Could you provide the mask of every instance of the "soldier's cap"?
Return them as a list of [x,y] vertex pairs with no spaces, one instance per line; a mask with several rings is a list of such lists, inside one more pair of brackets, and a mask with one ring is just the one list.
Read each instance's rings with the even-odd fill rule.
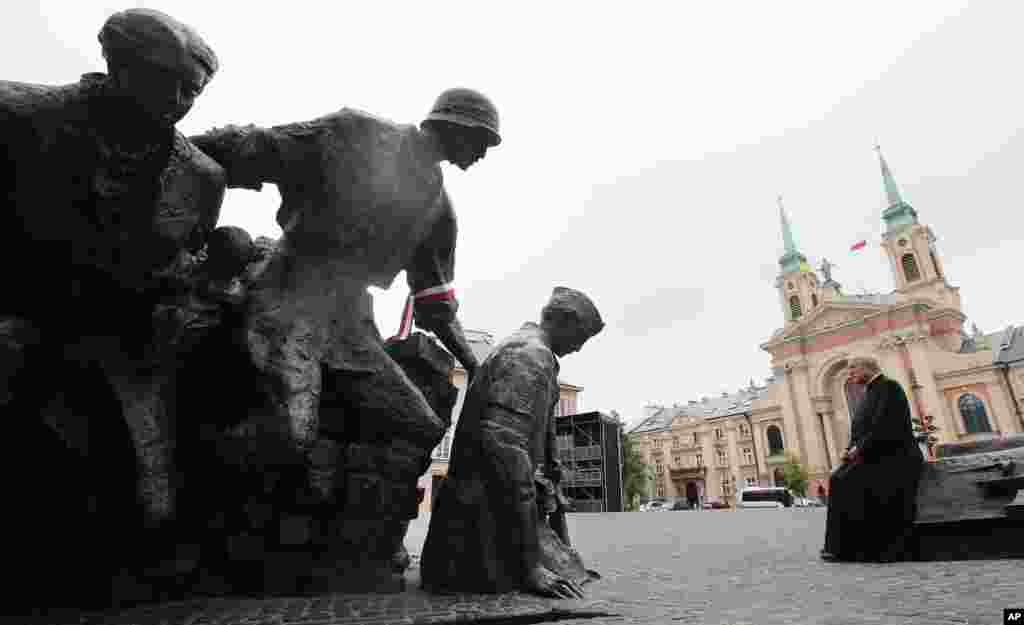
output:
[[100,31],[98,37],[106,60],[133,58],[185,75],[198,85],[203,85],[218,71],[219,63],[214,52],[192,28],[161,12],[151,9],[133,8],[110,15]]
[[544,308],[545,312],[551,310],[571,311],[575,314],[585,332],[591,337],[599,333],[605,325],[596,306],[590,298],[582,292],[566,287],[559,286],[554,288],[548,303]]

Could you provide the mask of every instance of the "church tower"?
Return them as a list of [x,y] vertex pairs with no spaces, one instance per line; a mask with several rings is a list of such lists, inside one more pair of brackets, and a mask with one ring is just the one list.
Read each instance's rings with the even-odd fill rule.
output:
[[799,321],[820,305],[820,285],[816,274],[809,265],[805,256],[799,252],[796,246],[791,227],[780,197],[778,199],[784,246],[784,254],[779,258],[780,272],[776,285],[787,324]]
[[876,146],[881,169],[887,208],[881,213],[886,227],[882,239],[882,247],[888,257],[895,284],[896,293],[916,298],[922,298],[960,309],[959,289],[948,285],[940,256],[935,244],[936,239],[930,227],[919,222],[917,211],[902,198],[890,169],[880,149]]

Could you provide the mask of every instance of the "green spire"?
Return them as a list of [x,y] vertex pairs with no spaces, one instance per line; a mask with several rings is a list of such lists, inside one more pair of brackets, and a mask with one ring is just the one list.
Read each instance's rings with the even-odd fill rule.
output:
[[784,250],[785,254],[797,254],[798,252],[794,240],[790,224],[785,211],[782,200],[782,196],[778,196],[777,201],[780,213],[784,245]]
[[801,270],[801,265],[806,264],[806,258],[797,250],[790,223],[788,219],[782,201],[782,197],[778,195],[777,202],[779,207],[784,246],[784,253],[779,261],[783,273]]
[[880,145],[876,145],[875,149],[878,154],[886,198],[887,206],[883,212],[883,218],[887,225],[887,231],[892,232],[900,230],[905,226],[917,223],[917,213],[901,196],[891,171],[881,151]]

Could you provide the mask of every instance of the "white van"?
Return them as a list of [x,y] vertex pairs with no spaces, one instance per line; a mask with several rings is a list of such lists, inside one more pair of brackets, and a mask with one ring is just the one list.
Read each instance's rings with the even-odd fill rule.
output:
[[742,508],[775,508],[792,507],[794,498],[788,489],[783,487],[747,487],[742,490],[738,499],[737,507]]

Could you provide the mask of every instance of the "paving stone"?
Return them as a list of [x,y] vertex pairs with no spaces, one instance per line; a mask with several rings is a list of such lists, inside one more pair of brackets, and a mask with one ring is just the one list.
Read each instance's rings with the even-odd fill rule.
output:
[[[570,530],[584,561],[604,578],[586,586],[588,596],[586,601],[554,601],[521,594],[432,596],[418,590],[418,566],[410,567],[408,591],[389,595],[327,594],[317,597],[221,598],[170,603],[101,614],[72,615],[40,621],[50,625],[344,625],[358,623],[371,625],[494,622],[517,616],[581,616],[559,622],[598,625],[630,623],[716,625],[902,625],[974,625],[1001,622],[1003,608],[1024,604],[1024,560],[1010,560],[881,564],[840,564],[820,562],[817,555],[823,539],[825,511],[821,509],[734,511],[687,511],[648,513],[570,514]],[[411,551],[419,549],[428,517],[415,520],[407,544]]]

